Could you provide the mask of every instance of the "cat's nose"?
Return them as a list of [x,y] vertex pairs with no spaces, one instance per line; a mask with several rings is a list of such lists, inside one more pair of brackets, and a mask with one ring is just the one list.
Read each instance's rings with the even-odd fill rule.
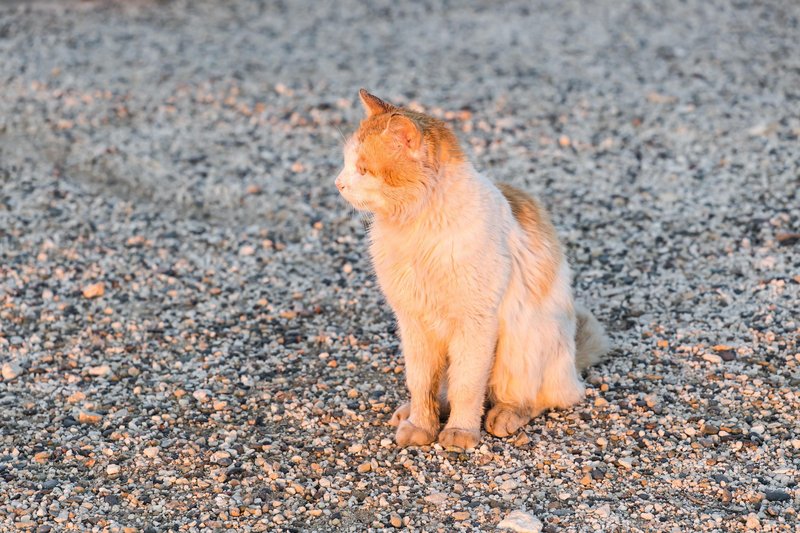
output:
[[337,187],[339,191],[343,191],[345,188],[345,186],[341,179],[341,177],[337,177],[337,178],[335,181],[336,187]]

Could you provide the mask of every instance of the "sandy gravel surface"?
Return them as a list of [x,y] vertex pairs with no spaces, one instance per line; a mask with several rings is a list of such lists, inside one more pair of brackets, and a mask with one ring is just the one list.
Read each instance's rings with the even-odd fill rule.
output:
[[[0,8],[0,531],[360,531],[400,528],[424,531],[492,531],[513,510],[537,517],[545,531],[797,531],[800,499],[800,58],[800,5],[795,2],[639,1],[458,3],[342,2],[3,2]],[[391,315],[370,274],[362,222],[339,198],[332,182],[340,164],[341,137],[361,118],[355,95],[361,85],[396,103],[418,106],[450,120],[479,169],[538,194],[550,208],[575,268],[578,295],[608,327],[617,348],[609,361],[589,371],[586,403],[536,419],[519,436],[503,440],[485,436],[480,449],[468,453],[432,448],[398,450],[386,421],[405,396],[402,361]]]

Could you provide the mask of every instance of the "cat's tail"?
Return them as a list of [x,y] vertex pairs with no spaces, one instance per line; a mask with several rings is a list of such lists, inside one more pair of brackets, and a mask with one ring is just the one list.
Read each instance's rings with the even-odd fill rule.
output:
[[578,370],[582,370],[601,361],[603,357],[610,349],[610,342],[602,326],[588,309],[576,304],[576,359],[575,363]]

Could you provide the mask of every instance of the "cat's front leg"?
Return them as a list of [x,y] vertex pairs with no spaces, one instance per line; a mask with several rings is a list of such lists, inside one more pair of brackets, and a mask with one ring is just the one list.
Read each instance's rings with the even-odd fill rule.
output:
[[439,408],[437,396],[440,382],[445,364],[445,349],[421,323],[412,319],[404,319],[398,316],[398,321],[406,368],[406,379],[410,394],[410,403],[407,411],[402,405],[393,420],[397,424],[396,443],[400,446],[417,446],[430,444],[435,440],[439,429]]
[[497,337],[496,321],[488,319],[484,321],[469,321],[458,328],[451,340],[449,351],[448,384],[448,395],[451,411],[448,421],[444,429],[439,435],[439,443],[446,447],[453,446],[465,449],[474,448],[480,440],[480,430],[487,385],[492,366]]

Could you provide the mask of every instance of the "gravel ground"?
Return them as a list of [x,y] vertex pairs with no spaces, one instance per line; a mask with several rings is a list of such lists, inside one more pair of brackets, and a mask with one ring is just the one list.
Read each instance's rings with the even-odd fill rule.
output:
[[[443,8],[436,2],[142,2],[119,3],[34,1],[0,3],[0,531],[361,531],[391,528],[431,531],[492,531],[513,510],[536,516],[547,531],[797,531],[800,500],[800,195],[800,3],[787,1],[731,2],[721,0],[512,2]],[[361,115],[355,94],[359,87],[449,119],[480,169],[538,194],[550,206],[575,268],[578,295],[608,327],[616,348],[609,361],[589,371],[587,400],[575,408],[538,417],[517,438],[484,438],[480,449],[465,454],[440,448],[396,449],[387,420],[405,396],[402,361],[392,318],[370,272],[361,220],[340,200],[332,183],[341,161],[341,132],[353,131]]]

